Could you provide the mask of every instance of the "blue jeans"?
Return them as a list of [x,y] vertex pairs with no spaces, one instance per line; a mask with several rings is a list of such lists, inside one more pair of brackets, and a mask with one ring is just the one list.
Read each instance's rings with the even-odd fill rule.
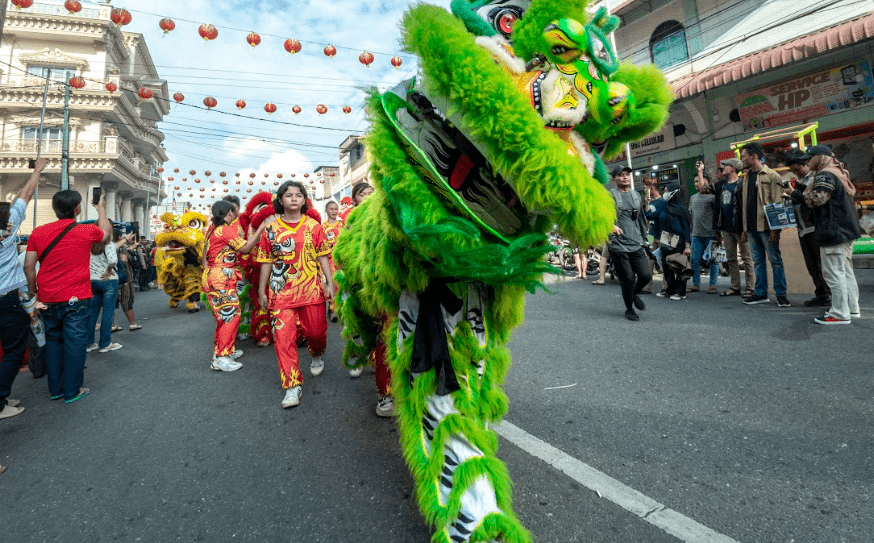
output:
[[90,338],[94,339],[94,332],[99,312],[103,309],[98,345],[101,349],[111,345],[111,331],[116,302],[118,296],[119,284],[118,280],[92,281],[91,282],[93,296],[90,302]]
[[26,350],[28,338],[31,333],[29,326],[30,321],[29,317],[22,307],[17,292],[0,297],[0,342],[2,342],[3,354],[0,363],[0,412],[5,407],[13,382],[19,372]]
[[[694,274],[693,279],[693,286],[700,286],[700,282],[701,268],[700,264],[702,256],[708,245],[715,238],[709,237],[701,237],[693,236],[691,243],[691,266]],[[714,259],[709,271],[710,273],[709,286],[715,286],[717,282],[719,271],[719,266],[715,259]]]
[[94,331],[92,326],[89,335],[90,311],[90,298],[72,303],[59,303],[47,304],[48,308],[42,311],[47,340],[45,354],[49,391],[53,398],[63,395],[66,400],[72,399],[78,395],[83,383],[86,351]]
[[748,231],[747,235],[750,249],[754,263],[756,277],[755,286],[755,296],[767,296],[768,290],[768,281],[766,255],[771,264],[774,283],[774,291],[778,297],[785,297],[787,292],[787,284],[781,254],[778,243],[771,244],[769,237],[769,232],[754,232]]

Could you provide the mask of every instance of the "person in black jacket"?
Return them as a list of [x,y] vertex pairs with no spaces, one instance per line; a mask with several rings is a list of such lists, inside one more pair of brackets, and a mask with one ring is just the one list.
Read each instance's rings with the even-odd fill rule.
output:
[[852,318],[860,318],[859,292],[852,266],[852,242],[861,236],[861,230],[852,197],[856,192],[845,166],[835,159],[827,146],[817,145],[811,147],[800,158],[807,161],[807,165],[813,172],[812,180],[805,186],[797,183],[794,191],[788,191],[784,194],[812,209],[816,226],[814,234],[820,246],[823,276],[831,291],[832,301],[830,309],[824,316],[815,319],[816,323],[826,325],[850,324]]
[[742,240],[743,229],[740,205],[740,185],[738,175],[743,168],[742,162],[736,158],[731,158],[720,161],[724,176],[717,181],[714,190],[717,204],[714,219],[717,231],[716,244],[725,243],[726,257],[726,265],[730,278],[730,288],[720,294],[723,296],[741,295],[740,270],[738,260],[738,249],[744,263],[745,277],[745,290],[747,295],[753,295],[755,282],[755,271],[749,249],[748,242]]

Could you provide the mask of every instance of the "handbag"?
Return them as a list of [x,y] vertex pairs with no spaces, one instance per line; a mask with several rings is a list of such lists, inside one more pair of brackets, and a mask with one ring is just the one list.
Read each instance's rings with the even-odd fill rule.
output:
[[680,280],[684,281],[694,276],[694,273],[692,269],[689,257],[681,253],[674,253],[669,255],[665,259],[666,263],[678,276]]
[[129,278],[126,267],[120,259],[117,263],[117,272],[119,284],[124,284],[129,282]]

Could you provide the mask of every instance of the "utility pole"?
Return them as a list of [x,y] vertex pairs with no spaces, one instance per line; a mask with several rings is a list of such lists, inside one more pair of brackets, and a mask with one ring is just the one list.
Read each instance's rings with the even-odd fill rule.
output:
[[5,23],[7,7],[7,1],[3,0],[5,1],[0,2],[0,41],[2,41],[3,34],[3,30]]
[[150,199],[150,191],[152,180],[152,176],[155,169],[154,163],[150,164],[149,179],[147,185],[147,196],[144,208],[143,221],[143,225],[140,230],[142,235],[148,239],[149,239],[150,235],[149,209]]
[[[51,80],[51,69],[47,69],[46,78],[39,127],[37,135],[37,160],[41,157],[42,137],[46,109],[48,88]],[[38,192],[39,183],[37,182],[35,189],[33,201],[33,229],[35,230],[37,226],[37,214]],[[5,8],[5,2],[3,2],[4,10]]]
[[62,149],[61,170],[61,190],[69,190],[69,175],[68,171],[69,153],[69,105],[71,90],[70,82],[65,82],[64,87],[64,112]]

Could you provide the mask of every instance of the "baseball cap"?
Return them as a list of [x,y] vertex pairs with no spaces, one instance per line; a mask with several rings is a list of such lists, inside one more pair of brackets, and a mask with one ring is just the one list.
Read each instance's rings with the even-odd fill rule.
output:
[[739,159],[735,158],[729,158],[720,161],[720,166],[725,166],[727,165],[733,167],[735,171],[740,172],[743,168],[743,163]]
[[831,150],[828,146],[822,145],[815,145],[808,148],[805,153],[798,157],[798,160],[806,161],[815,156],[819,155],[834,156]]
[[627,166],[617,166],[612,170],[611,177],[616,177],[620,174],[625,171],[632,172],[632,169]]

